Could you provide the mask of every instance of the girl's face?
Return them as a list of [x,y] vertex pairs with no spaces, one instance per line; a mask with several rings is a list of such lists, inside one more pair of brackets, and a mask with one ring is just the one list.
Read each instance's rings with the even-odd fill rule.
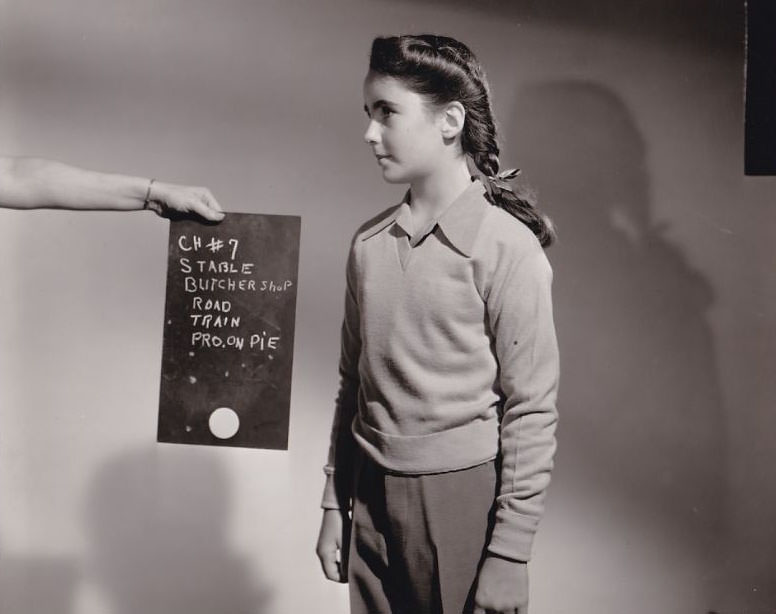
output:
[[430,176],[438,167],[445,148],[440,116],[426,101],[424,97],[409,89],[399,79],[370,72],[364,82],[365,111],[370,119],[364,138],[371,148],[382,170],[384,179],[390,183],[409,183]]

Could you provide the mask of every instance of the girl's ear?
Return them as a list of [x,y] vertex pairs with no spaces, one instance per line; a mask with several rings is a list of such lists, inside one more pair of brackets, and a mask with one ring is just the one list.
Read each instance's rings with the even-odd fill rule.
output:
[[454,101],[449,103],[442,109],[441,118],[442,123],[441,128],[444,139],[451,139],[457,137],[463,131],[466,112],[462,104],[458,101]]

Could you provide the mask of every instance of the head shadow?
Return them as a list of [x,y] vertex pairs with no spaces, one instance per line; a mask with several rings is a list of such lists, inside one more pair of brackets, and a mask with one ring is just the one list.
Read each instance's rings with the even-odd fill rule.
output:
[[555,272],[554,301],[561,356],[559,451],[555,490],[560,497],[566,489],[582,490],[604,508],[619,508],[638,515],[623,522],[660,534],[698,563],[698,576],[706,578],[719,545],[724,512],[725,421],[708,312],[715,298],[710,283],[692,266],[670,235],[670,228],[654,219],[647,144],[629,107],[614,91],[598,83],[578,79],[527,83],[518,90],[508,141],[514,145],[527,177],[539,188],[540,206],[555,220],[559,241],[547,252]]

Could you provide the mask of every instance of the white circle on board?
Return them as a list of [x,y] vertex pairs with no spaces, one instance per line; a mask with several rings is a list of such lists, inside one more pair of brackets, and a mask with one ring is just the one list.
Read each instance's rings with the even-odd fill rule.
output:
[[227,407],[220,407],[213,411],[210,416],[208,425],[211,432],[214,436],[220,439],[228,439],[232,437],[238,432],[240,425],[239,417],[235,411]]

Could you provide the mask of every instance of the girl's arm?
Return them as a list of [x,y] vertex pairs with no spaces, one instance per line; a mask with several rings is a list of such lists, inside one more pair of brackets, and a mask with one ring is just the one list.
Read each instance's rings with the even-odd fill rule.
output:
[[340,379],[327,463],[324,469],[327,477],[323,500],[323,507],[329,509],[349,509],[351,496],[353,463],[356,444],[352,434],[351,427],[356,412],[359,384],[358,363],[361,351],[360,320],[357,296],[357,280],[355,250],[352,246],[347,265],[345,312],[341,332],[341,348],[339,368]]
[[559,372],[558,352],[552,313],[551,288],[552,270],[542,250],[536,242],[528,252],[503,244],[498,255],[487,300],[490,325],[495,337],[495,346],[500,368],[500,384],[505,397],[500,434],[501,484],[497,499],[495,524],[488,547],[488,553],[479,572],[475,600],[474,614],[489,612],[525,613],[528,601],[528,576],[526,563],[530,558],[532,541],[544,508],[545,491],[549,483],[555,449],[556,397]]
[[357,279],[354,246],[352,246],[347,266],[347,281],[345,303],[345,314],[341,333],[340,383],[331,435],[328,459],[325,467],[326,481],[322,504],[324,511],[316,551],[326,577],[335,581],[343,582],[347,581],[346,560],[350,523],[348,513],[351,504],[354,467],[354,458],[356,446],[351,430],[351,425],[356,412],[359,385],[358,362],[361,350],[360,321],[357,297]]
[[186,186],[154,181],[146,178],[92,171],[50,160],[36,158],[0,156],[0,207],[24,209],[49,208],[75,210],[109,210],[122,211],[141,210],[147,205],[161,215],[169,210],[184,213],[195,213],[208,220],[217,221],[224,217],[221,207],[207,188]]
[[496,507],[496,524],[488,547],[489,553],[519,561],[529,561],[533,538],[544,509],[545,492],[549,483],[555,449],[556,401],[559,372],[559,361],[551,298],[552,269],[537,242],[530,250],[510,254],[507,247],[498,259],[487,301],[490,322],[495,338],[495,347],[500,368],[500,385],[505,398],[501,423],[500,445],[501,461],[501,484]]

